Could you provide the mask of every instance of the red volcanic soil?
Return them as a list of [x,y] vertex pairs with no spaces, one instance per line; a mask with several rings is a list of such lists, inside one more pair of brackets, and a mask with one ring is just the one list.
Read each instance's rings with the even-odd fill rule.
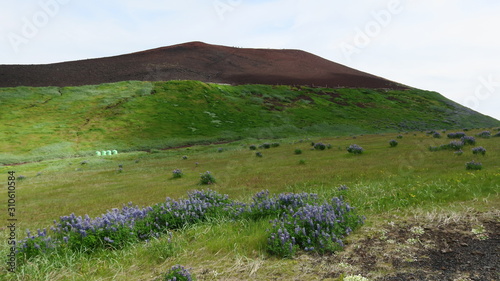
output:
[[197,80],[205,82],[225,83],[234,85],[241,84],[300,85],[334,87],[378,88],[405,89],[409,87],[332,62],[315,55],[299,50],[286,50],[239,48],[212,45],[200,42],[191,42],[182,44],[123,55],[110,57],[41,65],[0,65],[0,87],[29,86],[70,86],[89,85],[130,80],[148,81]]

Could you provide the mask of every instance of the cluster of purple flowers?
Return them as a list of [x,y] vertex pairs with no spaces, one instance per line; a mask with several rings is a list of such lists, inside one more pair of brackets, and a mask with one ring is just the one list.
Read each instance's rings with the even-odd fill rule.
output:
[[491,136],[491,132],[489,131],[484,131],[476,135],[479,137],[486,138],[490,138]]
[[102,215],[93,219],[86,215],[83,217],[73,214],[60,217],[59,221],[54,221],[54,226],[50,228],[54,237],[49,237],[46,230],[38,230],[36,236],[29,233],[25,239],[19,242],[21,246],[17,251],[27,259],[41,253],[50,251],[60,246],[67,247],[71,249],[88,250],[105,247],[114,248],[119,248],[138,239],[135,229],[135,224],[145,218],[152,209],[151,207],[144,208],[140,208],[129,203],[121,209],[113,209]]
[[485,155],[486,153],[486,149],[481,146],[473,148],[472,149],[473,154],[480,154]]
[[482,168],[482,163],[473,161],[469,162],[468,162],[464,165],[466,165],[466,170],[481,170]]
[[337,197],[330,200],[331,201],[320,204],[319,203],[307,204],[296,209],[291,209],[287,212],[285,212],[278,218],[271,222],[273,223],[268,239],[268,250],[272,253],[284,257],[292,257],[298,249],[302,249],[306,251],[312,251],[320,253],[330,252],[334,252],[341,249],[344,245],[342,241],[343,237],[350,234],[353,230],[363,224],[364,220],[363,218],[355,214],[354,209]]
[[451,133],[447,134],[447,137],[451,139],[459,139],[467,135],[463,132],[454,132],[456,133]]
[[317,150],[324,150],[328,147],[326,145],[320,142],[314,144],[314,149]]
[[178,169],[174,169],[172,173],[173,173],[173,178],[180,178],[184,175],[183,174],[182,170]]
[[196,190],[188,194],[188,198],[179,200],[178,201],[168,198],[162,203],[156,204],[138,227],[140,239],[146,239],[149,237],[157,237],[166,232],[173,229],[177,229],[200,222],[205,221],[210,218],[217,217],[229,217],[236,218],[244,209],[244,205],[230,200],[227,195],[222,195],[211,189],[200,191]]
[[461,138],[461,142],[462,141],[464,145],[475,145],[476,143],[476,141],[474,137],[472,136],[465,136]]
[[362,154],[364,152],[363,148],[356,144],[354,144],[350,145],[347,149],[347,150],[349,153],[358,154]]
[[[214,218],[245,219],[275,219],[269,235],[269,248],[273,253],[283,256],[290,256],[298,249],[321,252],[332,251],[342,246],[341,238],[349,233],[356,227],[362,224],[362,219],[356,215],[348,204],[337,197],[325,204],[316,194],[304,193],[284,193],[271,196],[268,191],[261,191],[254,196],[251,205],[232,201],[226,196],[209,189],[190,192],[187,199],[175,200],[168,198],[163,202],[150,207],[140,208],[129,203],[120,209],[113,209],[98,217],[69,215],[60,217],[59,221],[54,221],[55,226],[51,228],[52,238],[48,235],[46,230],[40,230],[34,235],[28,232],[28,236],[20,242],[19,252],[25,259],[63,247],[73,250],[92,251],[97,248],[117,249],[134,242],[147,240],[172,233],[169,231]],[[339,191],[347,191],[347,186],[340,186]]]
[[193,279],[191,274],[188,269],[181,265],[176,265],[172,267],[171,267],[168,272],[165,273],[162,279],[162,280],[169,281],[192,281]]
[[262,218],[279,216],[281,214],[290,210],[295,210],[310,203],[317,201],[319,197],[315,194],[305,193],[282,193],[271,197],[268,190],[264,190],[253,196],[253,201],[248,208],[246,212],[246,215],[253,219],[258,219]]

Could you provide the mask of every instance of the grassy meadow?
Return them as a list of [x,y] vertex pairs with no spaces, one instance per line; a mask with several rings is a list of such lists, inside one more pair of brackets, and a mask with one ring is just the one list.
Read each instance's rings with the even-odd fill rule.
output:
[[[89,155],[59,159],[50,159],[21,165],[0,167],[0,173],[7,182],[8,171],[15,171],[18,179],[16,183],[18,239],[22,239],[26,229],[50,228],[54,220],[69,214],[98,216],[113,208],[118,208],[129,202],[141,206],[150,206],[163,201],[167,196],[175,199],[184,198],[190,190],[210,188],[241,202],[250,202],[253,195],[262,190],[268,190],[273,194],[288,192],[316,192],[322,199],[340,195],[338,186],[345,185],[349,188],[343,194],[347,202],[366,218],[366,224],[353,233],[354,238],[365,229],[383,224],[388,220],[417,214],[448,213],[467,211],[490,212],[499,210],[500,172],[500,143],[498,137],[484,138],[476,137],[476,144],[463,146],[461,156],[452,150],[429,151],[430,146],[446,145],[451,141],[445,134],[456,131],[440,132],[443,138],[434,138],[425,132],[365,134],[319,137],[316,133],[271,140],[246,138],[223,144],[202,145],[164,150],[130,151],[108,156]],[[243,220],[215,219],[173,231],[170,243],[167,237],[130,245],[120,250],[97,250],[91,253],[66,252],[55,255],[42,255],[19,265],[16,274],[5,275],[3,280],[154,280],[176,263],[184,265],[200,280],[320,280],[318,273],[334,269],[338,272],[348,272],[345,265],[335,261],[335,253],[329,266],[309,262],[316,255],[304,253],[294,259],[284,259],[273,256],[266,251],[268,220]],[[200,174],[209,170],[216,178],[216,185],[199,186]],[[354,143],[364,148],[364,153],[357,155],[347,153],[346,148]],[[466,163],[474,160],[482,163],[482,170],[466,170]],[[250,144],[258,146],[265,143],[279,142],[279,147],[249,149]],[[494,134],[498,133],[496,128],[470,130],[466,132],[470,137],[488,129]],[[311,143],[331,144],[327,150],[314,150]],[[472,154],[472,147],[484,146],[486,155]],[[173,178],[173,169],[181,169],[183,174],[182,178]],[[3,242],[0,254],[4,257],[9,250]],[[356,239],[347,238],[347,245],[356,244]],[[394,148],[389,145],[391,139],[399,143]],[[0,197],[7,198],[7,192],[3,188]],[[0,266],[1,275],[6,272],[3,262]],[[256,157],[256,152],[261,152],[263,157]],[[6,222],[6,212],[0,214]],[[7,231],[3,231],[6,241]]]

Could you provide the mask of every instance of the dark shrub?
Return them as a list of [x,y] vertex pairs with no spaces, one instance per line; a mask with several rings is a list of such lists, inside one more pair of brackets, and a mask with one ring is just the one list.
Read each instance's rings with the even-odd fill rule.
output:
[[324,150],[326,149],[326,145],[320,142],[319,143],[315,143],[314,148],[314,149],[319,150]]
[[472,149],[473,154],[480,154],[485,155],[486,153],[486,149],[481,146],[480,147],[476,147]]
[[454,133],[449,133],[447,136],[448,138],[453,139],[459,139],[467,135],[463,132],[456,132]]
[[395,140],[391,140],[389,141],[390,147],[396,147],[398,144],[399,143]]
[[364,151],[364,149],[358,145],[357,144],[354,144],[350,145],[347,149],[348,152],[354,154],[362,154]]
[[183,172],[179,169],[174,169],[172,173],[173,173],[173,178],[181,178],[183,176]]
[[465,145],[475,145],[476,143],[476,141],[474,137],[470,136],[465,136],[461,138],[461,140],[464,144]]
[[208,171],[207,171],[204,173],[200,174],[200,184],[203,185],[210,185],[216,183],[216,180],[214,176]]
[[466,170],[481,170],[482,168],[482,163],[477,162],[473,161],[466,163]]
[[476,135],[479,137],[484,138],[490,138],[491,136],[491,132],[489,131],[484,131]]

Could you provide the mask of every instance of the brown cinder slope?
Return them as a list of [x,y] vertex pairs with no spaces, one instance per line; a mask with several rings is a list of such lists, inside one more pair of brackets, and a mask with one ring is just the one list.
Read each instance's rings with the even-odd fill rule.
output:
[[300,50],[286,50],[264,49],[238,48],[206,44],[201,42],[192,42],[123,55],[110,57],[41,65],[0,65],[0,87],[27,86],[79,86],[131,80],[148,81],[187,80],[233,84],[307,85],[312,86],[339,87],[374,88],[404,89],[408,87],[389,80],[356,70]]

